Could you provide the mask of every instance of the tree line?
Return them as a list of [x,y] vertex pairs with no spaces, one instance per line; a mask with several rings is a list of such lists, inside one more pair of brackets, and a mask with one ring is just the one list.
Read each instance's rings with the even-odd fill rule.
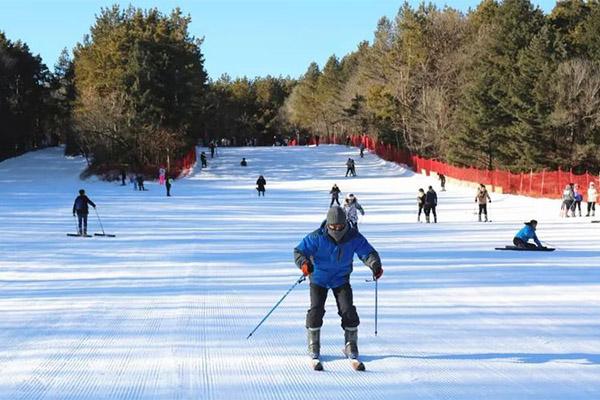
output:
[[91,167],[130,165],[137,168],[164,163],[167,157],[177,158],[198,141],[227,138],[240,145],[248,138],[257,139],[259,144],[271,144],[276,136],[364,134],[423,156],[461,165],[522,171],[557,168],[596,171],[600,170],[600,40],[600,0],[561,0],[547,16],[528,0],[483,0],[476,8],[465,13],[427,3],[414,7],[404,2],[394,19],[382,17],[375,28],[373,41],[358,43],[356,50],[340,58],[332,55],[322,67],[313,62],[299,79],[279,77],[231,78],[226,75],[211,81],[205,70],[201,39],[189,35],[190,18],[177,9],[166,15],[155,9],[103,7],[90,31],[70,52],[65,50],[51,72],[21,41],[12,41],[0,32],[0,160],[43,146],[64,143],[67,154],[85,154]]
[[367,134],[417,154],[460,165],[491,169],[497,168],[519,171],[550,169],[598,170],[600,166],[600,55],[600,1],[561,0],[547,16],[528,0],[484,0],[475,9],[465,13],[424,3],[415,8],[404,2],[394,19],[381,18],[377,25],[372,43],[361,42],[355,51],[340,58],[332,55],[321,70],[316,63],[311,64],[286,101],[285,113],[291,124],[322,134]]

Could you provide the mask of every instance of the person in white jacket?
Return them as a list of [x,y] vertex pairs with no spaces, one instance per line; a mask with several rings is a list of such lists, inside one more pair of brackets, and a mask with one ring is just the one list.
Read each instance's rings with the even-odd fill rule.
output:
[[590,212],[591,212],[591,216],[595,216],[595,204],[598,196],[596,188],[594,182],[590,182],[587,194],[588,194],[587,201],[587,212],[586,216],[590,216]]
[[345,199],[343,208],[346,214],[347,220],[354,229],[358,230],[358,213],[359,211],[363,216],[365,213],[362,207],[358,202],[356,197],[352,194],[348,194]]

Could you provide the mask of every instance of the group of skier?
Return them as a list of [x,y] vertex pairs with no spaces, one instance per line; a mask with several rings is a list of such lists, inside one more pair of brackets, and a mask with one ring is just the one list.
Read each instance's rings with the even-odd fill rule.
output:
[[[576,211],[578,211],[578,216],[582,217],[581,204],[584,198],[579,186],[578,184],[570,183],[565,186],[563,191],[561,209],[561,216],[566,218],[570,217],[576,217]],[[587,191],[587,212],[586,217],[595,216],[595,205],[598,197],[598,193],[594,182],[590,182]]]

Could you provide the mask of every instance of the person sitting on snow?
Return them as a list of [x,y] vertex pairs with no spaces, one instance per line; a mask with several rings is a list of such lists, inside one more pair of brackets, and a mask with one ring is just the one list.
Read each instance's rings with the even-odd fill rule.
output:
[[[513,240],[513,243],[516,247],[524,249],[528,249],[545,248],[539,240],[536,234],[537,220],[532,220],[525,223],[525,227],[518,231]],[[534,240],[535,244],[531,243],[528,243],[530,239]]]

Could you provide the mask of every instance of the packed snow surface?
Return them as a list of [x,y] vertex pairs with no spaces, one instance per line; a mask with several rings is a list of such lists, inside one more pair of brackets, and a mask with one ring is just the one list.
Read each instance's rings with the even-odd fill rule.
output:
[[[84,159],[63,157],[60,147],[38,151],[0,163],[0,399],[329,399],[600,399],[600,224],[591,224],[591,218],[559,218],[560,201],[492,194],[491,223],[477,223],[474,189],[449,185],[447,192],[439,192],[438,224],[416,223],[416,190],[439,185],[435,178],[422,176],[369,154],[360,160],[357,148],[330,145],[317,147],[223,148],[203,172],[197,166],[188,177],[174,182],[170,199],[156,182],[147,182],[148,192],[134,191],[131,185],[78,178],[85,165]],[[343,336],[333,296],[329,296],[322,335],[324,372],[311,371],[307,360],[304,321],[308,303],[308,283],[299,284],[249,341],[246,336],[301,274],[291,260],[294,246],[325,219],[332,183],[337,183],[344,194],[354,193],[366,211],[359,228],[382,256],[385,272],[379,284],[378,336],[374,335],[375,284],[366,281],[371,272],[356,258],[351,281],[361,321],[358,346],[368,371],[355,372],[342,356]],[[80,187],[96,202],[104,230],[117,238],[90,238],[66,237],[76,226],[70,210]],[[508,244],[525,220],[539,219],[538,236],[558,249],[552,253],[500,252],[493,247]],[[254,184],[261,173],[267,180],[266,197],[258,199]],[[344,178],[347,157],[356,159],[358,177]],[[90,232],[102,232],[95,213],[90,209]],[[239,167],[241,157],[248,159],[248,167]]]

